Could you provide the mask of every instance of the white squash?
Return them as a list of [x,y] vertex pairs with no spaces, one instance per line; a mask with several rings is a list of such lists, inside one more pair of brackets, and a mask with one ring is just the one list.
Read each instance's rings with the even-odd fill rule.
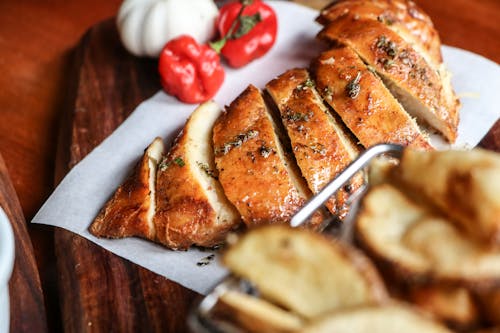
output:
[[218,8],[212,0],[125,0],[120,7],[117,17],[117,25],[121,40],[126,49],[136,56],[143,56],[158,57],[166,42],[183,34],[191,35],[198,43],[206,43],[215,35],[215,21],[218,14]]

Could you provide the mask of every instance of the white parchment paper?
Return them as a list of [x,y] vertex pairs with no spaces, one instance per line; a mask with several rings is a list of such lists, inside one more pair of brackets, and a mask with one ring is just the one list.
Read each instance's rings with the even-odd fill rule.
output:
[[[143,102],[114,133],[96,148],[69,172],[31,222],[57,226],[78,234],[116,254],[200,293],[204,293],[227,273],[216,261],[204,266],[197,266],[198,262],[212,253],[195,249],[183,252],[174,252],[147,241],[134,238],[115,240],[97,239],[86,230],[103,205],[124,179],[143,152],[144,148],[157,136],[163,137],[167,145],[176,135],[195,106],[181,103],[162,92]],[[278,14],[279,24],[278,39],[272,50],[264,57],[238,70],[227,68],[225,82],[215,99],[221,106],[227,105],[250,83],[261,88],[272,78],[290,68],[307,66],[312,58],[317,55],[323,46],[314,37],[320,28],[314,21],[317,11],[288,2],[270,2]],[[500,107],[497,101],[500,93],[500,70],[497,64],[472,53],[449,47],[443,47],[445,61],[453,75],[453,84],[462,101],[461,120],[456,147],[474,147],[500,116]],[[438,139],[433,143],[445,148],[444,143]]]

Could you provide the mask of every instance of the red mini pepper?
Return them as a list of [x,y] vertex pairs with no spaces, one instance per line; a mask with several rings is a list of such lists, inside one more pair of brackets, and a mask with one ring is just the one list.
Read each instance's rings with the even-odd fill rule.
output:
[[190,103],[199,103],[208,100],[214,96],[224,81],[224,71],[220,63],[220,56],[212,49],[206,45],[200,45],[191,37],[187,35],[183,35],[168,42],[163,49],[159,58],[159,71],[163,88],[168,93],[175,96],[183,102]]
[[260,0],[241,0],[228,3],[220,9],[216,24],[221,39],[210,44],[212,48],[221,53],[230,65],[237,68],[245,65],[255,59],[260,57],[269,51],[276,39],[277,29],[277,18],[273,9],[269,6]]

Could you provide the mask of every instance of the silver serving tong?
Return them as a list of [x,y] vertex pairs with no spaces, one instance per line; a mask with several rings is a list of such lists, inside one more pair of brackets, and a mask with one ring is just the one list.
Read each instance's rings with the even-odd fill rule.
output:
[[[400,158],[404,148],[403,146],[392,144],[378,144],[364,151],[352,162],[335,178],[329,183],[318,193],[309,200],[292,218],[290,223],[292,227],[297,227],[305,223],[317,209],[318,209],[356,174],[361,171],[375,158],[381,155],[386,154],[396,158]],[[225,333],[242,332],[241,330],[227,322],[218,321],[211,316],[212,312],[220,297],[229,290],[237,290],[249,294],[257,295],[258,291],[249,282],[238,278],[232,275],[228,275],[219,283],[202,299],[193,308],[189,315],[188,320],[189,326],[193,332],[208,333]],[[343,241],[351,242],[353,229],[353,226],[359,200],[357,200],[367,187],[365,181],[365,185],[356,193],[352,195],[353,199],[350,200],[350,213],[343,222],[340,237]],[[332,221],[327,221],[327,225]]]

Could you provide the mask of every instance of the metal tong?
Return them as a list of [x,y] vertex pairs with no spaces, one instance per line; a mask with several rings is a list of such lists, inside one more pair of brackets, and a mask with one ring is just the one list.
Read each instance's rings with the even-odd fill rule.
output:
[[[321,207],[324,203],[353,177],[357,173],[362,170],[375,158],[384,154],[399,158],[403,151],[404,147],[399,145],[391,144],[378,144],[364,151],[352,162],[335,178],[329,183],[318,193],[309,200],[292,218],[290,224],[293,227],[298,227],[307,221],[315,211]],[[242,331],[233,325],[215,320],[211,317],[211,313],[221,296],[229,290],[237,290],[246,293],[256,293],[256,289],[248,282],[231,275],[228,275],[219,283],[202,299],[195,306],[190,313],[188,319],[188,323],[192,331],[202,333],[227,332],[225,333],[240,332]],[[342,225],[341,239],[349,241],[351,237],[355,213],[351,206],[350,213]]]

